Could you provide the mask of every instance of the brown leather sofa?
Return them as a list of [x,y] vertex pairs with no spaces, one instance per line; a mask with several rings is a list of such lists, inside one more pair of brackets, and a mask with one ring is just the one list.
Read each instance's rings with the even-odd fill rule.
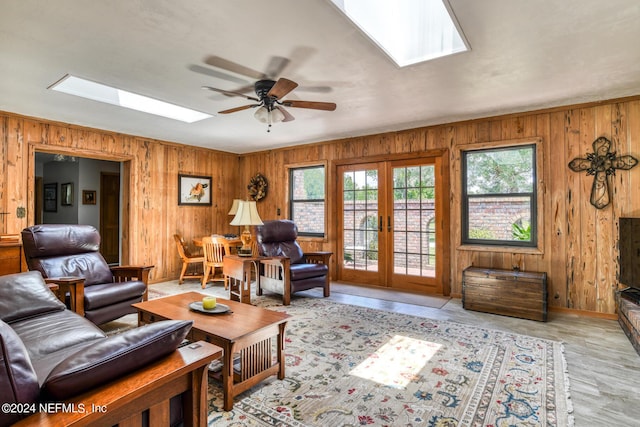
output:
[[[187,348],[176,359],[171,356],[182,342],[191,328],[192,322],[179,320],[163,321],[136,328],[108,337],[93,323],[71,311],[52,293],[38,271],[0,276],[0,405],[0,426],[6,426],[21,420],[20,425],[71,425],[80,420],[79,425],[112,425],[117,423],[113,416],[127,418],[127,410],[121,409],[131,403],[139,409],[140,404],[154,405],[154,400],[163,397],[170,408],[169,399],[177,395],[178,405],[170,415],[168,409],[166,416],[178,423],[183,414],[194,414],[180,408],[180,397],[186,393],[186,402],[200,405],[195,416],[190,415],[189,421],[202,426],[206,421],[206,367],[210,361],[219,357],[222,350],[215,346],[189,368],[178,365],[190,357]],[[190,393],[174,384],[164,395],[153,388],[161,375],[164,385],[170,384],[172,369],[181,384],[192,381]],[[85,405],[104,404],[104,413],[78,413],[90,410]],[[202,381],[205,385],[205,396],[195,403],[193,398],[202,394]],[[194,373],[194,369],[199,369],[200,381]],[[199,348],[205,348],[209,343],[201,343]],[[62,402],[70,406],[60,406]]]
[[263,289],[283,295],[283,305],[289,305],[292,293],[319,287],[323,288],[323,296],[327,298],[330,294],[330,280],[329,263],[332,252],[304,252],[296,240],[298,235],[297,225],[292,220],[270,220],[259,226],[255,226],[254,233],[257,239],[259,255],[269,257],[268,259],[260,261],[260,277],[257,293],[261,295]]
[[99,325],[137,311],[130,305],[147,299],[147,283],[151,266],[138,267],[132,266],[122,266],[110,267],[99,251],[101,237],[95,227],[88,225],[60,224],[42,224],[25,228],[22,232],[23,249],[29,270],[39,270],[47,281],[57,283],[60,287],[60,295],[69,299],[70,309]]

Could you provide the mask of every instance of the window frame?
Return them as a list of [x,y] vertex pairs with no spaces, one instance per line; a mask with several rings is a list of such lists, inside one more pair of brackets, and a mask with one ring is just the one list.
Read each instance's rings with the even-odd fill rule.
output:
[[[325,239],[327,235],[327,192],[328,188],[327,171],[328,169],[326,163],[316,163],[307,163],[303,164],[287,165],[288,193],[288,218],[295,222],[295,218],[293,217],[294,209],[294,204],[299,203],[322,202],[324,214],[323,229],[323,233],[307,232],[298,230],[298,236],[306,238],[316,238]],[[297,171],[307,169],[321,169],[324,171],[324,199],[294,199],[294,183],[293,174]]]
[[[515,140],[496,141],[479,144],[462,145],[457,147],[460,164],[459,184],[460,192],[459,217],[461,221],[459,245],[458,249],[465,250],[503,252],[542,254],[544,245],[543,215],[544,211],[543,200],[544,184],[542,178],[544,172],[543,165],[542,138],[527,138]],[[478,239],[469,239],[468,234],[468,196],[466,192],[466,157],[467,153],[476,151],[494,151],[523,148],[521,146],[532,146],[534,151],[533,156],[534,167],[533,172],[533,188],[530,194],[531,223],[532,241],[521,241]],[[519,196],[523,193],[507,193],[506,195]]]

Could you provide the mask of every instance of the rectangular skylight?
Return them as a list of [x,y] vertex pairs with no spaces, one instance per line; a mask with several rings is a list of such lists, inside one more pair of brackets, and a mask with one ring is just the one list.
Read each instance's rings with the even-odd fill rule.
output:
[[93,100],[127,108],[176,120],[191,123],[212,117],[211,115],[200,112],[123,90],[70,75],[65,75],[63,78],[48,88],[57,91]]
[[330,0],[390,57],[401,67],[468,50],[468,46],[461,32],[446,0]]

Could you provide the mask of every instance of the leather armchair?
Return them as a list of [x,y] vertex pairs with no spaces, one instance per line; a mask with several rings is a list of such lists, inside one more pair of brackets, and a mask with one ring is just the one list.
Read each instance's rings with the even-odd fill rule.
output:
[[68,296],[70,309],[98,325],[137,311],[130,304],[146,300],[149,273],[153,266],[136,267],[132,266],[109,266],[99,251],[100,235],[94,227],[89,225],[57,224],[42,224],[26,228],[22,231],[23,249],[29,270],[38,270],[48,283],[56,283],[59,287],[59,296],[64,302]]
[[269,258],[260,260],[257,295],[261,295],[263,289],[283,295],[283,305],[289,305],[291,296],[293,293],[318,287],[323,287],[323,297],[328,297],[330,293],[330,278],[329,263],[332,252],[309,252],[305,253],[296,241],[298,230],[296,224],[289,220],[274,220],[270,221],[264,221],[264,225],[256,226],[255,231],[259,255]]

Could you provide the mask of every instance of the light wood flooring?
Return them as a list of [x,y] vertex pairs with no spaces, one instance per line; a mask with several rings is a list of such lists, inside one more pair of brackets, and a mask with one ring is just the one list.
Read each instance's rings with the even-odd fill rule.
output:
[[[563,342],[568,369],[571,395],[576,427],[640,427],[640,357],[633,348],[616,321],[561,313],[549,313],[549,322],[540,322],[464,310],[459,299],[452,299],[440,309],[337,293],[332,293],[329,299],[336,302],[351,304],[435,319],[451,321],[544,338]],[[307,296],[319,297],[317,293],[309,290]],[[306,295],[302,292],[295,295]]]
[[[576,427],[640,427],[640,357],[633,348],[616,321],[582,316],[571,314],[550,312],[548,323],[464,310],[459,299],[451,299],[441,309],[333,292],[328,299],[336,302],[362,306],[429,318],[457,322],[516,333],[529,335],[563,342],[568,369],[572,402]],[[224,291],[216,285],[209,286],[203,291],[196,281],[186,281],[184,285],[178,286],[176,280],[150,286],[168,293],[191,290],[215,294]],[[298,297],[322,298],[322,290],[317,289],[293,294],[292,305]]]

